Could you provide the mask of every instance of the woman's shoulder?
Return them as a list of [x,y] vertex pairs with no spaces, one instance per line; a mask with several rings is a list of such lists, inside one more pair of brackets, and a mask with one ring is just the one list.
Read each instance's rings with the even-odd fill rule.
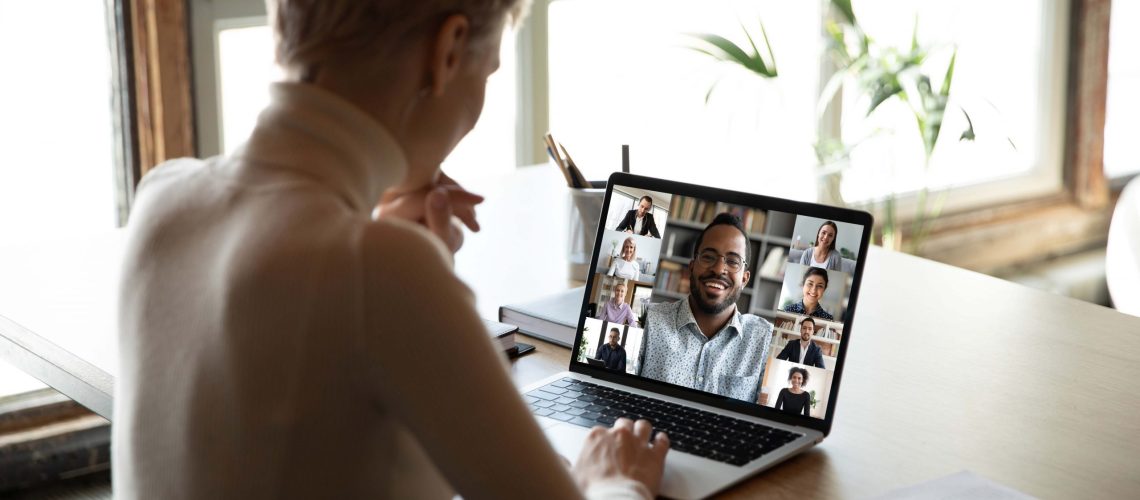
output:
[[360,241],[360,250],[366,263],[381,263],[381,267],[392,270],[400,269],[413,270],[418,274],[436,269],[445,269],[451,273],[452,258],[450,253],[441,241],[422,225],[396,218],[388,218],[369,222],[363,229]]

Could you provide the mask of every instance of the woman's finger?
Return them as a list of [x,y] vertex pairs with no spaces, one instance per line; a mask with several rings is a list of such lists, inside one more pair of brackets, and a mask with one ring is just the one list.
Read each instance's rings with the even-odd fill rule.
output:
[[426,198],[425,213],[425,220],[427,228],[439,237],[453,253],[456,249],[455,232],[458,232],[451,224],[452,213],[449,199],[445,190],[437,189],[431,191]]
[[652,425],[648,420],[642,419],[638,419],[634,425],[634,435],[642,442],[648,444],[652,429]]

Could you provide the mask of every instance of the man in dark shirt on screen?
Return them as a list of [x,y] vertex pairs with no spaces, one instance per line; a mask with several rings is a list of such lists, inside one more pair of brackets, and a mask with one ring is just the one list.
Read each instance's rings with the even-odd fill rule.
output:
[[624,372],[626,367],[626,352],[623,346],[619,345],[618,340],[620,333],[619,328],[611,328],[607,337],[607,343],[602,345],[598,352],[598,358],[604,362],[607,369]]

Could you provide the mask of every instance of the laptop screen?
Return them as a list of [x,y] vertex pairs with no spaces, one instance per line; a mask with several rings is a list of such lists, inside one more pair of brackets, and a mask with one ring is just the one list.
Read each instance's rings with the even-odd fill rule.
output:
[[716,198],[723,191],[703,188],[704,197],[683,194],[685,184],[670,193],[614,183],[601,221],[601,234],[586,292],[585,318],[573,361],[767,407],[790,414],[825,419],[843,343],[854,276],[870,228],[834,217],[826,217],[778,210],[798,207],[807,212],[828,208],[730,192],[722,197],[751,204],[735,204]]

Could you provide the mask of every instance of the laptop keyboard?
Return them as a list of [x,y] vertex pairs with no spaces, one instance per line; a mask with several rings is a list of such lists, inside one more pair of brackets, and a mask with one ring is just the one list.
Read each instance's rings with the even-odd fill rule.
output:
[[664,431],[670,439],[671,449],[738,466],[746,464],[802,436],[798,434],[755,423],[697,409],[571,378],[563,378],[523,395],[534,414],[589,428],[600,425],[609,428],[618,418],[647,419],[654,425],[654,433]]

